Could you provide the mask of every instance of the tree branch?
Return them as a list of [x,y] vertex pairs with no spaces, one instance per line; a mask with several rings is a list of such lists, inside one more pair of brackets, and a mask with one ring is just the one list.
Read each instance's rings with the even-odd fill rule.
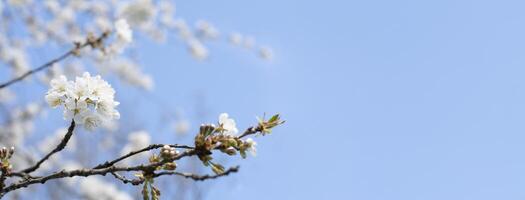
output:
[[142,164],[140,165],[129,167],[121,167],[113,166],[105,168],[97,169],[82,169],[72,170],[68,171],[64,170],[59,171],[46,176],[39,177],[35,177],[28,179],[22,180],[16,183],[14,183],[4,188],[0,192],[0,198],[7,193],[11,191],[26,187],[35,184],[39,183],[43,184],[49,180],[58,179],[68,177],[72,177],[81,176],[85,177],[93,175],[100,175],[104,176],[108,173],[119,172],[144,171],[145,172],[153,172],[155,168],[159,167],[166,163],[181,159],[181,158],[194,155],[196,154],[196,150],[191,149],[179,154],[171,159],[166,159],[159,162],[152,163],[147,165]]
[[248,128],[239,136],[238,137],[239,139],[249,135],[257,133],[262,131],[259,126],[253,126]]
[[91,46],[93,47],[97,45],[103,41],[103,40],[109,36],[109,35],[108,31],[102,34],[98,38],[94,38],[90,39],[89,36],[85,43],[78,44],[72,49],[60,56],[34,69],[30,70],[26,72],[20,76],[6,82],[2,84],[0,84],[0,90],[3,88],[10,86],[10,85],[20,81],[31,75],[47,68],[69,57],[69,56],[78,54],[80,50],[84,48],[84,47]]
[[65,148],[73,133],[75,126],[75,122],[76,121],[72,120],[67,132],[61,142],[50,152],[40,160],[34,165],[21,171],[21,173],[29,174],[30,173],[38,169],[42,163],[43,163],[47,160],[54,154],[64,149]]
[[[132,166],[123,167],[115,166],[116,163],[138,154],[163,147],[165,144],[153,144],[141,149],[130,152],[122,156],[110,161],[106,161],[90,169],[64,170],[52,173],[46,176],[36,177],[30,176],[29,173],[34,171],[53,154],[60,151],[66,146],[68,141],[72,135],[76,123],[73,121],[61,143],[51,152],[43,158],[34,166],[16,173],[11,174],[11,176],[17,176],[23,179],[0,189],[0,198],[11,191],[27,187],[34,184],[43,184],[50,180],[70,177],[100,175],[104,176],[109,173],[119,180],[126,184],[130,183],[136,185],[143,183],[144,179],[140,178],[134,179],[129,179],[117,173],[120,172],[140,172],[148,174],[154,178],[159,176],[172,175],[180,176],[198,181],[218,178],[239,171],[239,166],[233,167],[221,173],[213,175],[200,175],[171,171],[154,172],[167,163],[171,163],[184,157],[209,154],[211,151],[193,148],[195,147],[174,144],[169,146],[186,150],[171,158],[165,158],[157,162]],[[263,131],[264,127],[257,125],[249,128],[236,138],[240,138]]]
[[111,172],[112,175],[116,178],[120,180],[125,184],[131,183],[133,185],[138,185],[144,182],[144,180],[140,179],[130,179],[123,177],[125,176],[119,175],[119,174],[115,172]]
[[[156,149],[160,148],[164,146],[164,144],[153,144],[142,149],[130,152],[118,158],[111,161],[107,161],[94,167],[93,169],[99,169],[108,167],[112,166],[118,162],[119,162],[134,155],[144,152],[154,149]],[[168,145],[175,148],[189,149],[193,149],[193,147],[188,146],[184,145],[180,145],[174,144],[176,145]]]
[[209,179],[215,179],[220,177],[229,175],[231,173],[237,173],[240,167],[238,166],[234,166],[236,167],[232,167],[222,173],[213,175],[205,174],[207,175],[198,175],[190,173],[186,173],[171,171],[166,171],[154,174],[153,177],[157,177],[165,175],[172,175],[183,176],[181,177],[192,179],[196,181],[203,181]]

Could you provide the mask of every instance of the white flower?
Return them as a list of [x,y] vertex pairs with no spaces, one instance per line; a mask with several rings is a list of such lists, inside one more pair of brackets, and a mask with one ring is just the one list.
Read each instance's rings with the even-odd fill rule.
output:
[[135,0],[133,1],[128,1],[124,4],[121,4],[121,7],[118,8],[118,15],[124,18],[131,24],[134,26],[138,26],[140,27],[147,26],[148,23],[151,23],[152,20],[156,18],[157,10],[152,0]]
[[45,97],[46,102],[53,108],[55,108],[62,104],[62,99],[63,95],[58,94],[60,93],[54,92],[50,92],[52,93],[48,93]]
[[91,131],[93,131],[100,123],[101,125],[101,116],[95,113],[88,112],[84,112],[79,115],[81,124],[83,124],[85,129]]
[[120,19],[115,22],[115,27],[117,35],[119,38],[128,43],[131,43],[133,38],[133,33],[129,25],[125,19]]
[[247,138],[245,142],[248,147],[246,150],[252,154],[252,156],[256,156],[256,147],[257,143],[251,138]]
[[195,39],[192,39],[188,40],[188,46],[189,50],[193,57],[199,60],[203,60],[207,58],[209,54],[208,50],[199,40]]
[[268,47],[260,47],[259,52],[260,57],[266,60],[272,60],[273,58],[273,53],[272,49],[271,49]]
[[74,119],[77,124],[83,124],[85,129],[89,130],[93,130],[104,122],[105,122],[120,118],[120,114],[115,108],[119,103],[113,100],[115,92],[111,86],[99,76],[92,77],[89,73],[85,72],[82,77],[76,77],[75,81],[67,81],[66,76],[61,76],[51,81],[51,86],[45,98],[47,103],[54,108],[63,105],[64,109],[64,119],[69,120]]
[[222,113],[219,117],[219,124],[222,128],[223,129],[225,134],[232,135],[236,135],[238,132],[235,121],[232,119],[228,117],[230,116],[226,113]]
[[66,88],[68,86],[68,82],[66,77],[62,75],[55,79],[51,80],[50,83],[51,87],[53,90],[55,92],[62,95],[65,94]]
[[200,21],[197,21],[195,26],[196,26],[197,35],[201,36],[202,38],[209,39],[215,39],[219,36],[219,32],[212,24],[208,22],[203,20],[198,20]]
[[239,33],[232,33],[230,36],[229,40],[231,44],[232,43],[234,45],[240,45],[243,39],[243,36]]

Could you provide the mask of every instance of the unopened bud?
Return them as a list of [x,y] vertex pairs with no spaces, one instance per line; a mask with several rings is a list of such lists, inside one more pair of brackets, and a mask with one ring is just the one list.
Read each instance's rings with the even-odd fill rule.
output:
[[235,148],[231,147],[228,148],[223,151],[223,152],[231,156],[231,155],[235,155],[237,151],[236,150]]
[[176,163],[172,162],[168,163],[167,162],[164,166],[165,169],[168,170],[175,170],[177,166]]

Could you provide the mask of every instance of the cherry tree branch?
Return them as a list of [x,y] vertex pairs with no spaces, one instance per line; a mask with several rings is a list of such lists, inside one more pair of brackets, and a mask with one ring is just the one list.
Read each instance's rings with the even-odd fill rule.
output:
[[61,142],[50,152],[40,160],[34,165],[21,171],[21,173],[28,174],[38,169],[42,163],[43,163],[47,160],[54,154],[64,149],[66,146],[71,137],[72,137],[75,126],[75,122],[76,121],[72,120],[67,132]]
[[12,184],[0,190],[0,198],[7,193],[21,188],[27,187],[34,184],[43,184],[50,180],[71,177],[83,176],[84,177],[95,175],[100,175],[104,176],[108,173],[120,172],[124,172],[139,171],[153,173],[156,168],[166,163],[175,161],[188,156],[196,155],[197,151],[195,150],[188,150],[170,159],[166,159],[161,161],[145,165],[144,164],[128,167],[123,167],[111,166],[106,168],[96,169],[90,169],[64,170],[59,171],[46,176],[28,178]]
[[202,181],[210,179],[215,179],[220,177],[229,175],[231,173],[237,173],[240,167],[239,166],[235,166],[228,169],[222,173],[217,174],[213,175],[205,174],[207,175],[198,175],[190,173],[186,173],[171,171],[165,171],[157,173],[154,174],[153,177],[157,177],[167,175],[174,175],[181,176],[185,178],[192,179],[196,181]]
[[[182,153],[178,153],[171,157],[162,157],[159,159],[150,160],[150,163],[131,166],[116,166],[115,164],[121,161],[141,153],[146,152],[164,147],[166,144],[153,144],[141,149],[130,152],[115,159],[104,162],[92,168],[88,168],[72,170],[63,170],[55,172],[45,176],[31,176],[30,173],[38,169],[40,165],[50,158],[54,154],[64,149],[72,136],[75,126],[74,120],[72,120],[67,132],[59,145],[33,166],[18,172],[8,173],[3,177],[18,177],[23,179],[9,185],[0,187],[0,198],[9,192],[35,184],[44,184],[50,180],[72,177],[76,177],[80,176],[85,177],[96,175],[100,175],[104,176],[109,173],[119,180],[126,184],[138,185],[143,183],[149,178],[154,178],[162,176],[171,175],[180,176],[197,181],[201,181],[209,179],[214,179],[234,173],[239,170],[239,166],[233,167],[225,171],[212,168],[216,174],[214,175],[200,175],[167,170],[167,171],[156,172],[157,170],[168,169],[166,164],[171,163],[185,157],[194,156],[198,156],[202,160],[204,156],[210,155],[212,150],[221,150],[218,146],[214,148],[208,149],[197,146],[197,148],[189,146],[173,144],[168,146],[174,148],[185,149]],[[235,138],[239,139],[252,134],[261,133],[269,133],[271,128],[284,122],[280,121],[277,116],[267,122],[262,121],[256,126],[251,127]],[[141,172],[143,176],[136,179],[128,179],[117,172]],[[218,167],[215,164],[211,163],[214,167]]]
[[251,135],[262,131],[261,127],[259,126],[253,126],[248,128],[243,132],[244,133],[238,136],[239,139],[249,135]]
[[67,58],[72,55],[78,55],[80,50],[88,46],[94,47],[98,47],[103,41],[103,40],[109,36],[109,32],[103,32],[98,38],[90,37],[89,36],[85,43],[77,43],[76,42],[75,47],[58,57],[49,61],[46,63],[34,69],[28,71],[21,75],[2,84],[0,84],[0,89],[2,89],[22,80],[31,75],[54,65],[54,64],[66,59]]
[[[142,149],[130,152],[129,153],[122,156],[111,161],[107,161],[94,167],[93,169],[99,169],[108,167],[112,166],[118,162],[119,162],[125,159],[140,153],[160,148],[164,146],[164,144],[153,144]],[[169,145],[170,147],[186,149],[193,149],[193,147],[188,146],[184,145],[180,145],[174,144],[176,145]]]
[[125,184],[131,183],[133,185],[138,185],[144,182],[144,180],[142,179],[129,179],[115,172],[111,172],[111,173],[116,179],[120,180]]

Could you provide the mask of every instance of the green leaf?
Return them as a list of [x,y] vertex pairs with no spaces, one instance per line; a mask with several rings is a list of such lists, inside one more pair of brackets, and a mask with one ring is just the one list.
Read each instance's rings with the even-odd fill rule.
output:
[[278,121],[280,117],[279,114],[277,114],[273,116],[267,121],[271,123]]
[[246,157],[246,153],[245,149],[242,149],[239,151],[242,158],[245,159]]
[[224,173],[224,167],[222,165],[214,163],[211,163],[211,167],[213,172],[217,174],[221,174]]
[[143,185],[142,193],[143,197],[143,200],[149,200],[148,188],[148,184],[150,184],[146,181]]
[[155,187],[152,185],[150,185],[151,189],[151,192],[152,200],[159,200],[160,196],[160,190],[159,190]]

